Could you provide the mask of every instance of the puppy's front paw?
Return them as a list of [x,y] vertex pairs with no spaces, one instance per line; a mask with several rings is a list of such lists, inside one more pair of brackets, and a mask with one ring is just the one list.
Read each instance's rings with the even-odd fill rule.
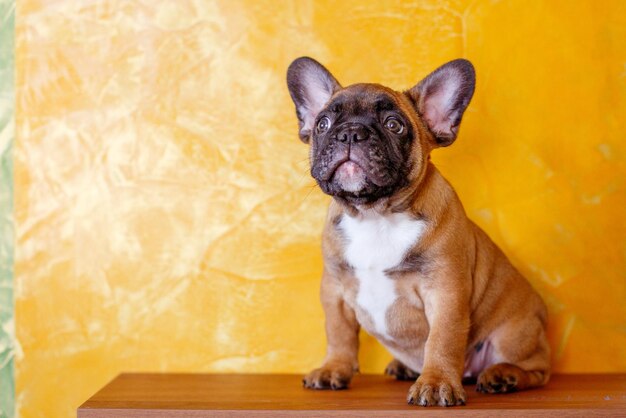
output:
[[407,403],[422,406],[432,406],[436,405],[447,406],[464,405],[466,397],[465,392],[460,381],[456,382],[442,377],[430,376],[422,374],[412,386],[409,390],[407,398]]
[[351,367],[342,367],[322,366],[322,367],[314,370],[305,376],[303,380],[303,387],[311,389],[330,389],[334,390],[347,389],[353,374]]

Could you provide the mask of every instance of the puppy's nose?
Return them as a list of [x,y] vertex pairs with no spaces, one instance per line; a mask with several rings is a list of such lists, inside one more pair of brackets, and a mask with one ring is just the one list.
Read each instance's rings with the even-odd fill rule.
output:
[[363,125],[359,124],[352,124],[344,127],[339,131],[337,135],[337,139],[341,142],[354,142],[354,143],[363,141],[369,139],[369,132]]

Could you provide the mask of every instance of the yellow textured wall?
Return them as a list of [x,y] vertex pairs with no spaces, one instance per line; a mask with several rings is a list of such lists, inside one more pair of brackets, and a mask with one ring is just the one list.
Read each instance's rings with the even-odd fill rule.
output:
[[[455,145],[435,152],[435,162],[459,192],[469,215],[485,228],[547,300],[550,310],[550,335],[556,371],[626,371],[626,164],[626,3],[622,1],[316,1],[72,1],[20,0],[17,12],[17,135],[15,160],[17,241],[16,265],[17,381],[18,411],[21,417],[72,417],[76,406],[120,371],[304,372],[318,364],[324,354],[323,317],[317,294],[321,264],[319,240],[327,200],[308,177],[307,149],[297,138],[295,114],[284,83],[285,68],[296,56],[311,55],[327,65],[344,84],[367,80],[405,89],[444,61],[463,56],[473,61],[478,74],[477,90]],[[363,372],[381,372],[390,355],[364,334],[361,356]]]

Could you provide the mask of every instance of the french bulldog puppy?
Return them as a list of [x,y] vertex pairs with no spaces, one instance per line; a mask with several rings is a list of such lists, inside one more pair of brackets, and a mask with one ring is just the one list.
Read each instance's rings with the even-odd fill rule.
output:
[[297,112],[300,140],[310,144],[311,173],[321,190],[332,197],[323,234],[324,267],[321,285],[321,298],[326,318],[327,354],[322,366],[307,374],[302,383],[310,389],[345,389],[357,369],[358,333],[361,326],[378,340],[395,356],[385,372],[399,379],[416,379],[407,396],[408,404],[454,406],[466,403],[462,378],[476,378],[478,392],[502,393],[544,385],[550,376],[549,347],[546,337],[546,307],[538,294],[487,235],[467,217],[456,192],[430,161],[431,150],[453,144],[464,112],[474,92],[475,74],[471,62],[461,59],[444,64],[408,91],[399,92],[378,84],[356,84],[343,88],[326,68],[311,58],[301,57],[288,66],[287,85]]

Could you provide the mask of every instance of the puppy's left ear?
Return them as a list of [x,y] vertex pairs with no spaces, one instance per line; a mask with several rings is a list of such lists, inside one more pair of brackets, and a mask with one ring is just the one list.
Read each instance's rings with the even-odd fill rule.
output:
[[457,135],[462,116],[473,95],[475,86],[475,72],[473,66],[467,59],[457,59],[438,68],[406,93],[412,100],[416,107],[418,113],[426,123],[430,131],[435,138],[437,146],[445,147],[453,143]]
[[287,71],[287,84],[292,99],[296,107],[296,111],[299,123],[299,136],[302,141],[308,143],[316,117],[335,92],[342,88],[341,86],[328,70],[323,65],[311,58],[307,57],[300,57],[292,62]]

